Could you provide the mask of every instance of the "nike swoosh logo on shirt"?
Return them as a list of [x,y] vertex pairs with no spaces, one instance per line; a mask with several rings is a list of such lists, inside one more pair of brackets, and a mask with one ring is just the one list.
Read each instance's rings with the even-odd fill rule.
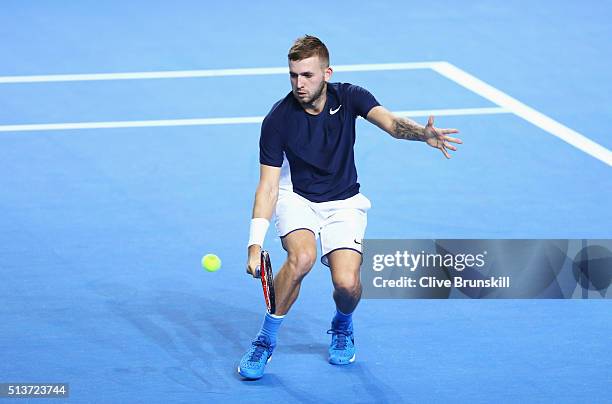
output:
[[334,111],[331,107],[329,111],[331,116],[332,115],[333,115],[341,108],[342,104],[340,104]]

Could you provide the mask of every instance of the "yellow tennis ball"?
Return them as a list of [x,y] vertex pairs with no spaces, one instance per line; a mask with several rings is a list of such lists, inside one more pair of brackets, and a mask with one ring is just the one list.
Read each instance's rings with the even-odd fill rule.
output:
[[219,257],[217,255],[213,254],[206,254],[202,259],[202,264],[203,268],[209,272],[214,272],[221,268],[221,261]]

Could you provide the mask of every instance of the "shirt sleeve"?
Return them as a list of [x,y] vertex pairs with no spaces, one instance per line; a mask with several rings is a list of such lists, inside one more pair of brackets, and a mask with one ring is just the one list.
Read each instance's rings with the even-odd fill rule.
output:
[[371,109],[375,107],[381,105],[372,94],[367,90],[359,86],[355,85],[349,85],[348,91],[352,107],[352,108],[356,114],[365,118]]
[[283,154],[284,150],[284,142],[280,133],[268,118],[265,118],[262,124],[259,144],[260,152],[260,163],[266,165],[278,167],[282,167],[284,156]]

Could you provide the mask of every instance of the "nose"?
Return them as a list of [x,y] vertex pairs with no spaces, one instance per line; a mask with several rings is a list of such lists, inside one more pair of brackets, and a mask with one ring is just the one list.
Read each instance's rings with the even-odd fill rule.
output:
[[296,81],[296,85],[297,89],[299,89],[303,87],[303,80],[298,74]]

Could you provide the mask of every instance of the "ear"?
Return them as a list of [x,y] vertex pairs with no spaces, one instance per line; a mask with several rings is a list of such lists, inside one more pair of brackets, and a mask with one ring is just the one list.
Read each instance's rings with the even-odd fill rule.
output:
[[333,69],[331,67],[327,67],[324,73],[324,77],[326,82],[329,82],[333,73]]

